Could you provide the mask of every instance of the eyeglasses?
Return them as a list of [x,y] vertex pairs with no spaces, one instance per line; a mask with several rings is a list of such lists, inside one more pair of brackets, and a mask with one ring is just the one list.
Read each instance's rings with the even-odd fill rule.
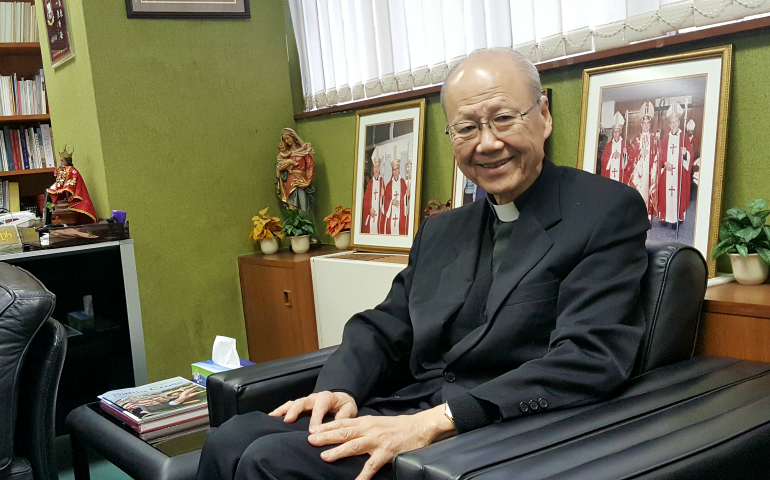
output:
[[487,122],[462,121],[456,124],[450,125],[445,128],[445,134],[450,135],[452,142],[465,142],[477,139],[480,135],[482,129],[482,125],[487,125],[495,135],[508,134],[524,121],[524,116],[531,112],[540,102],[541,97],[536,101],[534,105],[524,112],[520,112],[516,110],[505,111],[494,116]]

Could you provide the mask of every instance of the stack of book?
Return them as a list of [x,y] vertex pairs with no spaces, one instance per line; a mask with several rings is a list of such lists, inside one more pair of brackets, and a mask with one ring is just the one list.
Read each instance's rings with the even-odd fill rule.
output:
[[154,443],[177,436],[208,428],[209,420],[205,388],[181,377],[169,379],[133,388],[111,391],[99,396],[101,409],[128,427],[143,440]]

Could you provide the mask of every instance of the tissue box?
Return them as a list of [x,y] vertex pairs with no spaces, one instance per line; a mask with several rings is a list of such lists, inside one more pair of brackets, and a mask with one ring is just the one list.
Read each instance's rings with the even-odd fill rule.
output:
[[[211,360],[205,360],[207,361],[198,362],[191,364],[192,372],[192,380],[196,383],[205,387],[206,385],[206,378],[211,374],[229,370],[231,369],[215,363]],[[255,364],[256,363],[239,358],[241,367]]]

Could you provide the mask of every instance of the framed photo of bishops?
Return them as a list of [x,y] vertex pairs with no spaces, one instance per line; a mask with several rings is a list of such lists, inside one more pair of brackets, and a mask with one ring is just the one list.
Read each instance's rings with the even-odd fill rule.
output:
[[[647,204],[650,227],[647,239],[675,241],[696,247],[707,260],[718,236],[725,157],[732,49],[729,45],[687,53],[584,70],[578,161],[578,168],[624,183],[636,189]],[[709,277],[715,276],[715,261],[709,261]]]
[[361,251],[408,252],[419,224],[423,142],[425,117],[425,99],[421,99],[357,111],[357,117],[351,236],[351,248]]

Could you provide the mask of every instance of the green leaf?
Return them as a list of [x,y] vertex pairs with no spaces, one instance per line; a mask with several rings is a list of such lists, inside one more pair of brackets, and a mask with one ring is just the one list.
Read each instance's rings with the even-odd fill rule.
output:
[[742,244],[736,244],[735,247],[740,255],[744,257],[747,257],[748,253],[748,249],[746,245]]
[[754,215],[762,218],[766,218],[769,214],[770,216],[770,210],[760,210],[762,211],[755,212]]
[[761,199],[754,199],[747,204],[747,207],[753,212],[757,212],[762,209],[768,204],[767,200]]
[[767,263],[770,264],[770,249],[759,247],[761,248],[757,248],[757,252],[762,259]]
[[764,228],[763,229],[766,239],[770,240],[770,226],[766,225],[762,227]]
[[748,243],[755,238],[762,232],[761,228],[747,227],[739,231],[735,234],[742,239],[746,243]]
[[755,227],[760,227],[765,224],[765,219],[752,214],[747,214],[747,217],[750,221],[752,226]]
[[726,213],[727,217],[725,218],[743,219],[746,215],[747,212],[745,210],[738,208],[730,208]]

